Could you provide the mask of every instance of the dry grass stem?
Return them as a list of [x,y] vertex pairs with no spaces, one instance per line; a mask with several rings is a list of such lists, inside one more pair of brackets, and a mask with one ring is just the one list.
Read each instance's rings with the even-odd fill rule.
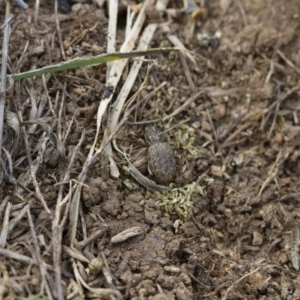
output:
[[12,232],[12,231],[17,224],[23,217],[28,211],[30,209],[30,205],[28,204],[26,205],[25,205],[16,217],[10,220],[8,228],[8,231],[9,233]]
[[33,243],[35,251],[35,256],[37,260],[39,268],[40,268],[41,280],[41,294],[43,294],[44,290],[45,289],[47,296],[49,299],[53,299],[49,285],[46,278],[47,272],[45,266],[46,265],[42,259],[41,255],[40,254],[41,250],[39,246],[38,239],[36,235],[35,229],[30,212],[29,208],[27,211],[27,215],[30,229],[33,240]]
[[292,263],[295,270],[298,271],[299,271],[299,255],[300,237],[300,233],[299,224],[295,224],[295,228],[293,230],[291,234],[290,247],[290,254],[292,259]]
[[[117,125],[120,116],[124,108],[124,105],[129,93],[130,92],[135,81],[138,75],[140,68],[142,65],[144,56],[139,59],[139,60],[134,62],[129,73],[125,82],[122,87],[120,92],[116,100],[112,106],[112,109],[108,119],[108,134],[114,131]],[[138,50],[146,50],[149,46],[149,44],[156,30],[157,26],[156,24],[149,24],[145,29],[142,35],[138,46]],[[110,163],[110,167],[111,175],[115,178],[119,178],[119,172],[116,164],[113,158],[112,148],[109,143],[106,150]]]
[[66,60],[66,56],[65,53],[62,39],[60,26],[59,22],[58,13],[58,0],[55,0],[55,12],[56,28],[56,32],[58,36],[60,48],[61,53],[64,60]]
[[[29,145],[29,141],[28,134],[24,126],[22,129],[25,148],[27,156],[28,163],[29,165],[32,182],[35,188],[36,195],[43,206],[45,210],[49,215],[51,214],[50,210],[47,205],[39,187],[36,176],[36,171],[38,170],[34,167],[32,159]],[[23,122],[23,118],[22,115],[20,111],[18,111],[18,116],[20,121]]]
[[179,54],[181,61],[185,74],[187,81],[192,91],[196,90],[195,89],[195,88],[191,75],[189,68],[187,64],[185,56],[181,53],[183,52],[179,52]]
[[[134,62],[128,75],[126,80],[121,89],[116,100],[112,106],[112,111],[108,121],[109,127],[109,133],[114,131],[119,121],[119,118],[123,110],[124,104],[132,87],[135,82],[139,72],[140,68],[142,65],[144,57],[141,57],[140,59]],[[146,50],[149,46],[149,44],[156,30],[157,26],[156,24],[149,24],[145,29],[142,35],[138,46],[138,50]]]
[[263,183],[258,193],[258,197],[260,197],[261,196],[263,192],[270,183],[272,181],[275,179],[278,173],[279,165],[280,165],[279,163],[282,156],[282,152],[280,151],[277,156],[276,160],[273,165],[269,172],[268,171],[268,176]]
[[[10,27],[10,23],[13,17],[12,15],[9,15],[5,21],[3,26],[4,30],[3,38],[2,53],[1,65],[1,69],[0,96],[0,155],[2,151],[3,141],[4,118],[5,103],[6,99],[6,83],[7,71],[8,49],[11,28]],[[3,170],[1,170],[0,178],[0,182],[2,182],[3,176]],[[3,164],[2,161],[1,154],[0,157],[1,164]]]
[[102,250],[100,253],[102,260],[103,263],[102,272],[105,278],[107,284],[109,288],[113,289],[119,296],[118,297],[119,299],[123,299],[123,297],[119,291],[116,288],[113,283],[114,278],[115,279],[112,273],[111,272],[106,259],[105,255]]
[[34,23],[36,26],[37,22],[39,13],[40,4],[40,0],[35,0],[35,4],[34,15]]
[[[151,98],[152,97],[160,90],[165,86],[167,85],[167,82],[163,82],[153,90],[147,94],[144,98],[139,101],[138,105],[142,105],[142,103],[144,107],[145,105]],[[148,124],[158,122],[162,120],[160,119],[153,119],[151,120],[147,120],[131,122],[126,122],[129,124],[133,125],[137,125]],[[145,82],[145,79],[144,82],[140,88],[139,90],[144,86]],[[147,75],[148,73],[150,68],[148,68],[148,70]],[[133,99],[136,97],[132,97]],[[130,104],[129,102],[128,105]]]
[[128,5],[127,10],[126,29],[125,27],[125,40],[127,39],[130,34],[134,21],[135,16],[136,18],[136,13],[133,9],[132,11],[130,5]]
[[191,97],[187,100],[186,99],[185,103],[178,108],[169,115],[163,118],[162,121],[164,122],[171,118],[172,118],[177,115],[181,112],[183,111],[194,102],[202,95],[206,93],[202,90],[201,91],[197,93]]
[[11,197],[10,196],[6,196],[2,201],[0,205],[0,220],[1,224],[3,220],[3,212],[6,206],[11,199]]
[[[112,98],[117,84],[122,74],[122,72],[128,60],[124,59],[119,61],[115,61],[111,69],[109,78],[107,81],[105,89],[102,95],[100,104],[98,108],[97,117],[97,130],[95,136],[94,142],[92,146],[88,156],[88,161],[93,154],[98,138],[100,127],[102,120],[102,118]],[[134,44],[144,23],[145,19],[145,12],[151,1],[152,0],[146,0],[143,4],[139,14],[135,23],[129,35],[122,46],[119,52],[126,52],[130,51],[134,48]]]
[[2,228],[0,236],[0,247],[5,247],[6,241],[8,235],[9,227],[9,217],[11,212],[12,204],[9,202],[8,201],[6,208],[4,217],[2,225]]
[[89,259],[85,257],[82,253],[77,250],[77,249],[64,246],[63,248],[64,252],[68,254],[71,257],[77,260],[87,263],[89,263]]
[[283,52],[278,49],[276,50],[278,51],[276,51],[280,57],[284,60],[286,64],[290,67],[299,75],[300,75],[300,69],[297,67],[296,67],[294,63],[285,56]]
[[[94,153],[95,146],[97,142],[101,124],[102,118],[111,100],[117,83],[128,60],[122,60],[114,63],[111,70],[110,78],[106,84],[106,88],[104,92],[98,109],[97,118],[97,128],[93,145],[92,146],[82,170],[78,178],[78,182],[83,182],[89,169],[94,163],[101,153],[119,130],[120,130],[121,126],[127,119],[128,115],[124,116],[123,121],[120,122],[114,132],[111,132],[105,141],[103,141],[99,149]],[[129,51],[133,49],[134,45],[134,42],[137,38],[143,23],[145,19],[145,13],[146,9],[150,3],[150,0],[146,0],[135,23],[129,36],[121,48],[121,52]],[[77,222],[78,218],[80,198],[82,185],[77,186],[72,200],[70,218],[71,223],[70,230],[70,237],[71,243],[75,239]]]
[[227,290],[225,294],[222,298],[222,300],[226,300],[228,297],[229,293],[234,287],[235,286],[244,279],[259,271],[261,268],[262,267],[257,267],[257,268],[250,272],[246,274],[233,283]]
[[[187,50],[183,43],[180,41],[176,35],[168,33],[167,36],[170,42],[176,47]],[[194,67],[196,66],[196,62],[194,58],[188,51],[185,51],[181,53],[186,56],[193,65]],[[171,32],[170,28],[168,26],[164,26],[163,29],[166,32]]]
[[[5,249],[1,247],[0,248],[0,255],[4,257],[8,258],[21,262],[21,263],[25,263],[29,265],[38,265],[38,262],[32,258],[18,253],[18,252]],[[49,270],[53,271],[53,267],[47,264],[46,263],[46,268]]]
[[[82,241],[78,243],[78,247],[80,248],[84,248],[91,243],[97,239],[102,236],[107,232],[108,228],[109,227],[104,227],[106,228],[100,229],[93,234]],[[103,226],[105,225],[104,223]]]
[[117,290],[106,288],[92,288],[86,283],[82,277],[74,260],[73,261],[73,268],[76,280],[77,280],[77,283],[83,286],[93,294],[99,297],[99,299],[104,299],[108,298],[108,299],[114,296],[115,296],[119,299],[123,299],[123,298]]
[[86,161],[83,167],[81,172],[78,177],[78,182],[80,183],[73,188],[75,188],[75,192],[72,199],[71,204],[69,216],[70,220],[70,224],[69,235],[71,243],[71,247],[73,244],[74,239],[75,241],[76,232],[76,228],[78,219],[79,211],[79,207],[81,196],[82,183],[84,180],[88,171],[105,148],[109,142],[113,139],[116,134],[121,128],[123,124],[124,124],[128,117],[128,115],[126,115],[119,124],[115,131],[103,142],[102,143],[100,147],[91,158]]
[[[110,0],[112,1],[108,1],[108,12],[109,16],[108,23],[107,47],[107,53],[113,53],[117,50],[115,49],[116,37],[117,23],[118,9],[118,0]],[[113,64],[114,63],[110,62],[107,65],[107,80],[109,79],[110,73],[111,68]]]
[[267,137],[267,139],[270,139],[273,131],[275,127],[277,118],[278,116],[281,100],[280,102],[280,87],[278,87],[277,90],[278,90],[277,93],[277,98],[276,102],[277,102],[275,109],[275,114],[274,112],[272,123],[269,131]]
[[271,115],[271,111],[275,108],[276,108],[277,105],[282,105],[283,102],[288,99],[291,95],[300,90],[300,85],[298,85],[292,88],[280,97],[279,104],[278,103],[278,101],[275,101],[267,108],[266,113],[268,113],[266,117],[262,119],[261,127],[262,131],[264,129],[266,124],[268,120]]
[[217,133],[214,125],[213,122],[212,118],[208,109],[206,109],[206,112],[207,118],[211,127],[213,133],[214,139],[215,143],[216,141],[217,148],[219,148],[219,141]]
[[[63,199],[64,185],[61,185],[58,193],[58,197],[55,210],[55,213],[52,224],[52,231],[53,253],[53,262],[55,270],[55,278],[57,286],[57,291],[58,297],[63,297],[61,281],[61,272],[60,268],[61,254],[62,232],[65,223],[67,219],[68,213],[71,215],[70,219],[71,227],[72,229],[73,224],[71,220],[78,215],[72,215],[73,211],[71,210],[72,206],[71,201],[71,194],[68,195],[66,199],[69,199],[68,204],[65,208],[65,213],[61,219],[63,205],[65,202]],[[64,174],[62,174],[63,182],[68,182],[70,177],[70,172],[75,160],[77,154],[84,140],[85,132],[83,132],[80,139],[71,156],[69,164]],[[69,190],[72,191],[72,189]]]
[[236,0],[237,5],[241,13],[243,19],[244,25],[245,26],[249,25],[248,24],[248,19],[246,14],[245,11],[242,1],[243,0]]

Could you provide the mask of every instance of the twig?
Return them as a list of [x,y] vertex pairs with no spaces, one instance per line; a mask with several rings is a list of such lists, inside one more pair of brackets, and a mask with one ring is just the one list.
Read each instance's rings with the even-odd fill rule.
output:
[[64,138],[62,142],[63,142],[64,145],[68,137],[70,132],[75,119],[77,115],[78,109],[79,108],[77,108],[73,115],[69,125],[65,133]]
[[0,248],[0,254],[1,256],[17,260],[17,261],[29,264],[37,265],[37,262],[33,259],[32,258],[18,253],[14,251],[8,250],[1,247]]
[[274,71],[274,60],[275,52],[272,57],[272,59],[270,59],[270,68],[265,80],[265,84],[269,83],[272,75],[273,75]]
[[103,228],[96,231],[95,233],[88,237],[84,240],[78,243],[78,247],[80,248],[84,248],[91,243],[103,235],[108,229],[108,227],[104,228]]
[[126,251],[121,262],[118,267],[117,270],[114,275],[115,275],[116,278],[119,278],[125,270],[127,266],[131,255],[129,251]]
[[[16,260],[20,262],[25,263],[32,265],[38,265],[38,262],[33,259],[32,258],[18,253],[14,251],[8,250],[1,247],[0,248],[0,256],[1,256]],[[46,264],[47,269],[48,269],[53,271],[53,267],[50,265]]]

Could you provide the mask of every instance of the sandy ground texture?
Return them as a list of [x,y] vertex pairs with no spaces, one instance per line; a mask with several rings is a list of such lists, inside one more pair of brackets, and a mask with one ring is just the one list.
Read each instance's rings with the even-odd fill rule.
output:
[[[114,90],[108,83],[110,64],[79,68],[8,82],[1,89],[1,101],[5,103],[1,164],[0,299],[130,299],[134,300],[245,299],[300,299],[299,258],[300,232],[299,144],[300,138],[299,114],[300,108],[300,6],[298,0],[238,0],[188,1],[190,7],[184,8],[185,1],[172,1],[160,11],[151,0],[135,44],[148,24],[156,24],[148,48],[174,47],[174,40],[182,43],[190,52],[168,51],[146,55],[123,108],[110,152],[102,148],[107,139],[105,132],[116,100],[133,64],[142,58],[129,59]],[[10,38],[6,45],[8,49],[7,74],[15,74],[84,56],[93,56],[105,53],[110,40],[109,11],[106,3],[73,3],[68,14],[56,14],[52,1],[41,1],[38,12],[33,0],[28,1],[29,9],[25,11],[2,0],[0,4],[0,25],[4,24],[8,12],[13,14]],[[129,162],[147,179],[159,183],[160,179],[149,173],[145,128],[151,125],[161,129],[175,154],[176,173],[170,182],[162,183],[170,189],[164,192],[152,191],[137,182],[131,174]],[[136,22],[143,1],[118,1],[115,51],[119,51],[125,40],[128,23],[127,13],[128,7],[135,12],[131,22]],[[99,123],[98,104],[111,96],[113,96]],[[87,164],[95,138],[98,155],[91,164]],[[1,49],[5,49],[5,27],[1,27]]]

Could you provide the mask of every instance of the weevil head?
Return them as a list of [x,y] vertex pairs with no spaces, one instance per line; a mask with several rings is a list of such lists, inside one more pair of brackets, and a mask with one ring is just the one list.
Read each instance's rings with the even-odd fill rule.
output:
[[160,129],[154,126],[149,126],[151,127],[146,127],[145,132],[145,138],[146,142],[150,145],[156,143],[160,143],[165,141],[165,136]]

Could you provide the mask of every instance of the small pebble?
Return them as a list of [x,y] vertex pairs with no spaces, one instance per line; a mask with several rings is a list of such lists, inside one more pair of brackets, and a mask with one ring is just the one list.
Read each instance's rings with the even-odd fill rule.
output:
[[262,236],[259,232],[255,231],[253,233],[253,238],[252,242],[253,246],[257,246],[262,245],[263,241],[263,237]]

